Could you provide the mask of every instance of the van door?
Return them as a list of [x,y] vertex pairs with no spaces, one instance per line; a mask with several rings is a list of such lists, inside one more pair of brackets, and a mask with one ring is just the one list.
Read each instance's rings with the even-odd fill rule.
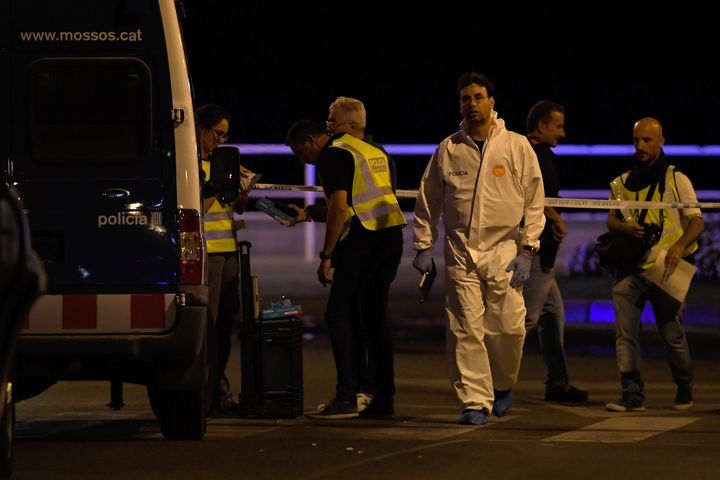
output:
[[[128,16],[113,2],[82,1],[96,14],[91,25],[79,25],[76,9],[61,1],[62,8],[56,7],[54,25],[45,11],[41,26],[34,25],[32,15],[19,15],[13,25],[14,54],[10,60],[12,125],[10,151],[12,178],[25,203],[32,229],[33,246],[44,261],[49,281],[48,293],[176,293],[178,269],[177,208],[169,78],[162,34],[152,46],[150,38],[142,36],[144,18],[142,10],[136,12],[134,23],[124,31],[116,31],[119,16]],[[17,11],[28,7],[19,1],[13,6]],[[98,25],[98,18],[107,20],[107,26]],[[163,31],[158,24],[152,31]]]

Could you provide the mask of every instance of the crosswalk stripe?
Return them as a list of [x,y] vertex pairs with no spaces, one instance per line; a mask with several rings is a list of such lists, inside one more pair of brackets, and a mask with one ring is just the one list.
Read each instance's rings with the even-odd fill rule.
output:
[[586,442],[609,443],[628,443],[637,442],[668,431],[686,426],[699,420],[699,417],[671,417],[623,416],[614,418],[609,418],[573,431],[555,435],[543,439],[544,442]]

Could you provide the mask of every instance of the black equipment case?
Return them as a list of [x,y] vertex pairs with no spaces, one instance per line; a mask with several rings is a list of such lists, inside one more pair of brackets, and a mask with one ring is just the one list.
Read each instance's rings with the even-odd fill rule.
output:
[[257,289],[250,272],[250,242],[239,242],[242,329],[240,334],[241,348],[241,413],[245,416],[269,418],[295,418],[303,414],[302,326],[301,316],[293,315],[270,319],[263,319],[258,315],[257,300]]

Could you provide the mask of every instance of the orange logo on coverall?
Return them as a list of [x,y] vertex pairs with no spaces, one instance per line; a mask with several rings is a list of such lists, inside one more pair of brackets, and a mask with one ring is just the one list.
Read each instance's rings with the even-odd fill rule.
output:
[[497,177],[501,177],[505,175],[506,171],[505,165],[497,164],[495,166],[494,164],[492,171],[493,175]]

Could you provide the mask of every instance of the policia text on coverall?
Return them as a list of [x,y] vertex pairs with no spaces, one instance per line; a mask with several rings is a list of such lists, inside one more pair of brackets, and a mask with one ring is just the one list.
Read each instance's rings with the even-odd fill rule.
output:
[[390,285],[395,277],[402,253],[402,228],[406,223],[392,188],[387,157],[382,150],[348,134],[329,137],[321,126],[309,121],[298,121],[290,128],[286,142],[302,162],[317,164],[320,181],[328,202],[325,241],[321,252],[318,278],[323,285],[332,284],[325,315],[331,339],[337,372],[336,397],[310,416],[317,418],[346,418],[358,416],[356,395],[359,384],[359,371],[356,336],[359,329],[352,323],[359,320],[356,314],[358,304],[366,308],[362,316],[369,349],[376,349],[371,374],[377,384],[373,404],[387,406],[387,412],[391,414],[394,391],[393,354],[387,324],[387,304]]
[[464,408],[459,423],[483,425],[491,409],[496,416],[504,416],[511,407],[511,390],[517,379],[525,333],[524,322],[525,312],[521,286],[528,278],[532,256],[537,250],[545,221],[543,183],[536,155],[525,137],[505,129],[504,123],[494,110],[494,91],[491,82],[483,75],[474,72],[460,76],[458,83],[462,121],[459,131],[443,140],[434,153],[424,173],[415,207],[414,246],[418,253],[413,264],[419,271],[430,269],[430,251],[437,240],[439,218],[443,217],[445,232],[446,291],[445,308],[448,324],[448,357],[452,384]]

